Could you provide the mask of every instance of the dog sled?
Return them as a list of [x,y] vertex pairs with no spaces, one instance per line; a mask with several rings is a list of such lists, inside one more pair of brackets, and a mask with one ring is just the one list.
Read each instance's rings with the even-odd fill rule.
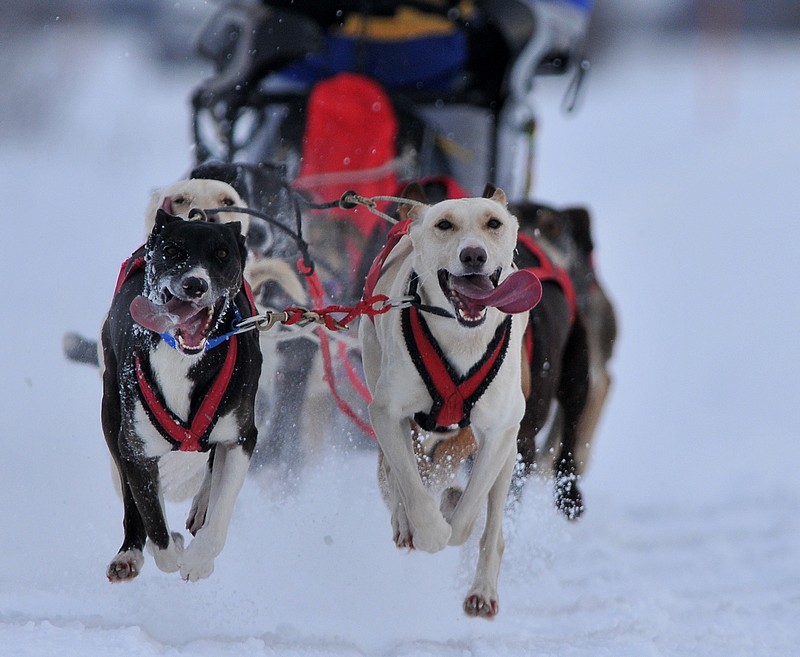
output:
[[[196,51],[214,66],[214,74],[199,85],[192,95],[192,124],[197,169],[191,175],[217,177],[233,184],[245,177],[259,180],[249,194],[256,210],[283,225],[282,234],[301,233],[326,303],[354,304],[361,298],[365,274],[392,226],[375,213],[393,210],[392,200],[377,200],[369,207],[335,203],[351,189],[364,199],[400,197],[406,181],[421,181],[430,200],[479,195],[487,180],[497,183],[513,203],[533,200],[535,120],[533,83],[537,76],[560,75],[566,77],[564,104],[569,110],[575,106],[587,66],[583,50],[591,0],[490,0],[474,3],[445,0],[268,0],[264,3],[236,2],[225,3],[201,30]],[[359,444],[369,444],[359,357],[354,343],[338,334],[322,340],[290,339],[279,342],[280,361],[262,444],[255,460],[294,462],[301,458],[297,441],[309,396],[309,377],[324,346],[325,377],[347,418],[338,420],[343,433]],[[281,302],[268,287],[261,291],[261,305],[272,307]]]

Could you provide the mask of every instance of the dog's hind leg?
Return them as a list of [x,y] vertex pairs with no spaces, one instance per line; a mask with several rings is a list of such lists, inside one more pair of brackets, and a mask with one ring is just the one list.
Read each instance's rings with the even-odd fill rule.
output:
[[575,459],[580,423],[586,407],[589,390],[589,364],[588,349],[585,329],[580,321],[575,321],[565,349],[559,388],[557,394],[563,413],[562,441],[555,462],[555,471],[554,494],[556,507],[570,520],[577,519],[584,510],[584,506],[581,493],[578,487],[578,467]]
[[200,487],[193,499],[189,514],[186,521],[186,529],[194,536],[204,524],[207,516],[210,494],[215,449],[212,448],[202,482]]
[[617,334],[617,322],[613,307],[602,289],[598,285],[590,292],[588,304],[584,312],[586,320],[587,337],[590,359],[590,384],[587,402],[578,430],[578,441],[575,452],[575,457],[578,474],[583,474],[588,466],[593,438],[612,383],[608,365],[612,356]]
[[[479,446],[468,482],[449,520],[452,530],[449,545],[461,545],[469,538],[484,502],[509,461],[516,462],[516,438],[518,431],[518,424],[501,430],[498,435],[492,436],[488,439],[477,432]],[[503,493],[507,496],[511,477],[509,473],[508,485]]]
[[532,350],[529,363],[524,363],[523,368],[529,370],[530,386],[518,438],[518,447],[521,463],[512,483],[512,494],[518,498],[528,477],[536,471],[550,473],[550,465],[556,456],[548,452],[542,453],[537,446],[537,439],[549,420],[561,375],[561,356],[569,329],[569,307],[560,288],[548,280],[543,287],[544,293],[541,303],[530,312],[529,326],[532,333]]
[[596,429],[611,386],[611,376],[605,368],[597,368],[593,365],[590,374],[591,383],[585,410],[578,427],[578,436],[574,454],[578,474],[582,476],[587,468],[590,458],[593,437]]
[[499,610],[499,600],[497,590],[500,567],[505,545],[502,529],[505,503],[516,461],[516,454],[513,450],[507,457],[499,474],[488,493],[486,524],[480,542],[480,548],[474,583],[464,601],[463,608],[467,615],[491,619],[495,617]]
[[228,529],[235,502],[246,477],[250,461],[250,455],[239,444],[232,447],[220,444],[215,447],[214,461],[211,476],[210,492],[205,522],[184,552],[181,565],[181,575],[184,580],[193,581],[210,576],[214,569],[214,560],[223,549],[227,536]]

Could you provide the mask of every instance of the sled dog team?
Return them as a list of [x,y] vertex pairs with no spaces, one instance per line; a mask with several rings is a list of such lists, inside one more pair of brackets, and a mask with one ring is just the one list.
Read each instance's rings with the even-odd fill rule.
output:
[[[365,293],[415,299],[410,305],[359,321],[359,336],[366,384],[372,399],[367,412],[379,446],[379,479],[397,547],[433,552],[468,541],[483,510],[485,518],[474,579],[462,605],[468,615],[492,619],[498,612],[498,578],[504,546],[502,522],[509,491],[518,494],[526,476],[536,469],[553,475],[555,504],[567,518],[578,518],[583,508],[578,482],[609,383],[607,365],[615,335],[613,310],[593,274],[588,216],[531,205],[510,209],[503,191],[489,187],[483,197],[425,203],[419,188],[409,187],[399,218],[367,277]],[[254,221],[236,211],[205,216],[191,210],[247,206],[235,187],[217,180],[195,179],[180,182],[158,193],[147,212],[148,241],[123,264],[101,334],[102,426],[118,474],[124,512],[122,545],[106,571],[110,582],[127,581],[139,575],[147,546],[159,568],[190,581],[208,577],[224,545],[232,513],[256,444],[255,399],[274,354],[255,331],[236,332],[234,326],[259,312],[252,289],[269,278],[299,303],[305,292],[290,268],[253,261]],[[199,452],[209,456],[185,526],[194,537],[188,544],[167,526],[158,462]],[[446,475],[469,457],[469,472],[463,489]],[[553,414],[546,448],[536,448],[534,439]]]

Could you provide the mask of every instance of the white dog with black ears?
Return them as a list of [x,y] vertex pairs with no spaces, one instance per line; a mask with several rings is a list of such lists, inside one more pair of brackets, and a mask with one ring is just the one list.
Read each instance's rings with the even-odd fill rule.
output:
[[[382,453],[380,478],[390,512],[396,546],[433,552],[466,542],[485,503],[487,515],[474,582],[465,600],[464,609],[468,615],[492,618],[498,613],[497,583],[504,545],[502,519],[517,454],[516,440],[525,405],[521,384],[521,343],[529,311],[541,298],[541,284],[531,272],[517,271],[513,264],[518,226],[516,218],[508,212],[505,194],[497,189],[491,197],[446,200],[431,206],[418,204],[409,210],[407,219],[394,227],[367,280],[365,295],[384,294],[394,299],[410,295],[417,300],[410,307],[391,311],[359,323],[366,381],[373,398],[368,411]],[[465,489],[447,488],[438,506],[421,480],[412,443],[412,421],[427,431],[440,432],[444,439],[455,434],[459,427],[471,426],[479,448]]]

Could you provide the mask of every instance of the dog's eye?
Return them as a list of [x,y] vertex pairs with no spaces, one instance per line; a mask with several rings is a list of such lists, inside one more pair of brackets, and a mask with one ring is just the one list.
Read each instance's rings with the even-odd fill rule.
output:
[[186,197],[182,195],[179,195],[172,198],[172,203],[178,205],[182,205],[187,203],[187,201]]
[[452,222],[447,219],[443,219],[434,225],[437,229],[444,231],[450,230],[454,227]]
[[179,255],[179,250],[176,246],[172,245],[167,245],[164,249],[164,254],[168,257],[175,257]]
[[228,207],[234,206],[235,204],[234,200],[230,197],[229,196],[225,196],[222,200],[222,205]]
[[227,249],[223,248],[218,248],[215,252],[215,254],[218,259],[223,260],[227,259],[229,252]]
[[491,229],[497,229],[501,227],[502,226],[502,222],[498,219],[496,217],[492,217],[487,221],[486,226]]

